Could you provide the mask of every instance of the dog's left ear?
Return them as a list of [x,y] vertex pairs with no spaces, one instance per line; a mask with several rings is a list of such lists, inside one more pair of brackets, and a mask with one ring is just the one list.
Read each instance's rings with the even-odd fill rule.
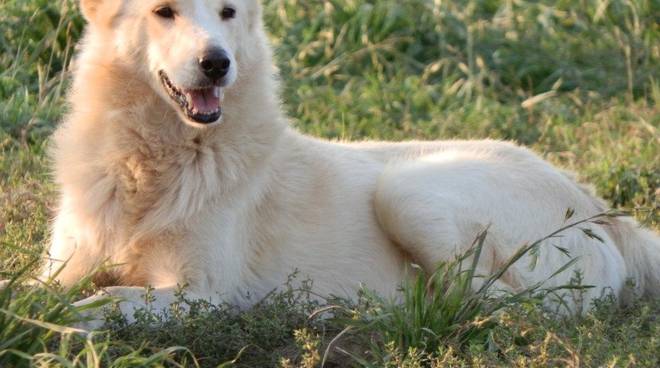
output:
[[123,0],[80,0],[80,9],[85,19],[92,24],[100,24],[107,25],[111,24],[112,20],[120,11]]

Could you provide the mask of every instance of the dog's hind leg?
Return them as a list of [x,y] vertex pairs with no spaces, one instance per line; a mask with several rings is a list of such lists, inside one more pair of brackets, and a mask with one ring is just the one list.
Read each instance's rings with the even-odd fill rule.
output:
[[[575,210],[575,219],[587,218],[596,214],[600,211],[577,185],[546,163],[523,151],[508,153],[515,158],[476,158],[468,152],[440,153],[393,165],[382,174],[376,191],[374,205],[381,225],[393,240],[411,254],[414,260],[430,271],[441,261],[450,261],[467,250],[480,232],[488,230],[481,257],[476,272],[487,275],[499,269],[522,247],[545,237],[567,224],[566,215],[568,208]],[[599,224],[585,224],[577,228],[567,230],[558,237],[544,241],[534,254],[529,254],[510,268],[494,287],[509,290],[522,290],[545,280],[569,262],[573,256],[579,258],[575,264],[546,283],[546,288],[569,284],[579,271],[582,284],[595,286],[580,296],[588,302],[600,296],[606,290],[612,290],[617,296],[624,283],[625,266],[621,255],[614,243]],[[567,303],[571,309],[581,308],[569,299]],[[517,150],[508,145],[502,149]]]

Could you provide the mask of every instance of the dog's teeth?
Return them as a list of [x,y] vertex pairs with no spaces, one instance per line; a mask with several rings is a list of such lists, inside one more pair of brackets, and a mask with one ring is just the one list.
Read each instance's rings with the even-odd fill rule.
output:
[[221,92],[221,88],[219,87],[214,87],[213,90],[213,96],[216,98],[220,98]]

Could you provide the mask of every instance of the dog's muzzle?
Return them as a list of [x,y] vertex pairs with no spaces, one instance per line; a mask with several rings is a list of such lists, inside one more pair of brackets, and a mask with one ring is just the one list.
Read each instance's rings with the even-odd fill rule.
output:
[[214,85],[206,86],[198,88],[186,89],[177,87],[169,78],[165,71],[161,70],[159,74],[160,79],[165,89],[172,100],[180,107],[187,118],[197,123],[204,124],[209,124],[217,122],[222,115],[222,104],[224,93],[222,87]]

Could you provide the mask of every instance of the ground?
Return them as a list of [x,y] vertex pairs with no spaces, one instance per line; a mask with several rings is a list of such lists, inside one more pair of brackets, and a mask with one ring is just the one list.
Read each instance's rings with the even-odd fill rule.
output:
[[[660,7],[655,0],[514,1],[496,0],[322,1],[280,0],[266,2],[266,18],[282,76],[284,104],[296,127],[312,135],[335,139],[416,139],[501,138],[527,145],[555,164],[575,172],[582,181],[589,182],[616,209],[629,211],[649,227],[660,229],[660,27]],[[533,296],[499,299],[462,292],[468,278],[451,264],[439,267],[434,288],[425,288],[425,279],[403,287],[409,297],[403,305],[393,305],[366,291],[359,304],[336,300],[320,303],[310,301],[305,290],[283,289],[250,311],[237,312],[232,306],[214,306],[181,298],[181,303],[192,304],[190,314],[175,306],[160,328],[153,328],[155,316],[146,311],[137,325],[128,326],[117,317],[108,325],[109,332],[85,336],[67,328],[79,312],[66,306],[94,286],[83,279],[79,288],[65,293],[53,286],[36,289],[15,284],[0,294],[0,366],[177,366],[318,366],[326,358],[326,366],[429,366],[460,365],[497,366],[660,366],[660,300],[641,300],[619,309],[606,296],[587,316],[558,319],[542,309]],[[4,0],[0,6],[0,279],[16,279],[18,284],[30,276],[41,258],[57,193],[48,170],[47,140],[66,108],[63,99],[69,78],[67,68],[84,24],[73,0]]]

